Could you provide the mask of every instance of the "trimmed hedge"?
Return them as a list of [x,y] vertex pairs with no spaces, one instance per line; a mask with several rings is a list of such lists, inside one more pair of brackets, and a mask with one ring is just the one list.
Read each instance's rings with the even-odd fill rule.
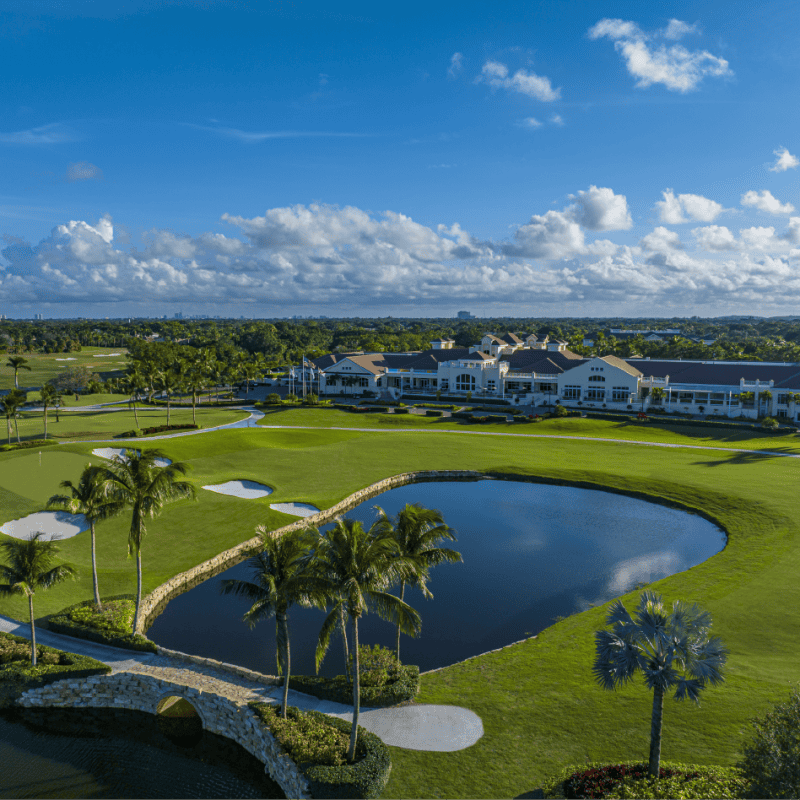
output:
[[[760,424],[747,424],[712,420],[708,419],[700,420],[683,417],[662,415],[652,416],[648,415],[648,422],[659,424],[664,423],[671,425],[684,425],[741,430],[754,430],[762,433],[783,435],[798,432],[794,426],[786,426],[776,429],[763,428]],[[637,417],[625,414],[617,414],[606,412],[599,412],[585,411],[586,418],[604,419],[614,421],[640,421]]]
[[409,409],[405,407],[404,408],[396,407],[395,406],[393,414],[407,414],[409,413]]
[[443,417],[445,411],[433,409],[426,409],[425,416],[430,417]]
[[18,443],[0,445],[0,452],[7,452],[20,449],[27,449],[58,444],[57,440],[53,439],[43,439],[41,440],[31,440]]
[[[131,633],[124,635],[78,623],[70,618],[69,613],[72,609],[95,605],[93,600],[86,600],[63,609],[59,614],[51,616],[47,621],[48,629],[57,633],[129,650],[150,652],[157,653],[157,646],[145,637]],[[121,595],[102,599],[103,602],[110,602],[115,600],[132,599],[132,595]]]
[[[305,762],[297,765],[309,782],[311,796],[319,798],[329,798],[333,800],[340,798],[378,798],[387,784],[391,768],[391,758],[389,749],[378,736],[359,726],[356,750],[356,762],[340,766],[329,766]],[[351,731],[352,723],[311,710],[303,712],[294,707],[287,707],[287,717],[297,718],[301,713],[348,735]],[[270,716],[275,717],[276,705],[250,701],[249,705],[269,730]]]
[[196,430],[200,427],[195,424],[175,424],[173,425],[167,425],[155,426],[142,429],[135,429],[118,434],[115,438],[136,438],[141,436],[177,430]]
[[[415,665],[401,665],[398,678],[380,687],[361,685],[360,690],[360,703],[366,707],[390,707],[413,699],[419,691],[419,667]],[[319,698],[352,706],[353,694],[352,686],[343,675],[330,678],[319,676],[299,676],[291,675],[290,680],[290,688]]]

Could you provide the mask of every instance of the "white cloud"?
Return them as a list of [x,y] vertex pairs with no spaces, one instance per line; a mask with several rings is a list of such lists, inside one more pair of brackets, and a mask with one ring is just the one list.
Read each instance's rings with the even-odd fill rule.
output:
[[366,136],[368,134],[345,132],[317,131],[266,131],[260,132],[244,131],[239,129],[227,127],[203,126],[190,123],[183,123],[184,125],[200,130],[206,131],[247,143],[260,142],[273,139],[298,138],[337,137],[350,138]]
[[693,229],[692,232],[700,249],[713,252],[718,251],[735,250],[738,246],[735,239],[728,227],[713,225],[700,228]]
[[575,201],[573,217],[581,226],[590,230],[604,231],[609,230],[626,230],[631,228],[633,223],[628,209],[625,195],[616,195],[611,188],[599,188],[592,185],[588,191],[580,191],[575,195],[570,195],[570,199]]
[[91,180],[100,180],[103,176],[102,170],[95,165],[84,161],[70,164],[67,170],[66,177],[67,181],[72,182]]
[[660,221],[667,224],[681,224],[689,221],[712,222],[725,210],[721,204],[699,195],[689,194],[681,194],[676,197],[672,189],[668,189],[662,192],[664,200],[655,202],[655,208],[659,213]]
[[463,54],[459,52],[455,52],[451,57],[448,69],[448,77],[451,79],[455,79],[462,69],[463,65]]
[[770,171],[777,172],[781,172],[796,168],[800,165],[800,159],[793,155],[785,148],[780,148],[774,151],[774,155],[777,156],[776,162],[769,168]]
[[521,93],[544,102],[550,102],[560,98],[562,90],[552,88],[549,78],[530,73],[523,69],[519,69],[510,78],[508,68],[500,62],[489,60],[483,66],[481,75],[475,81],[485,83],[495,88],[502,88]]
[[25,130],[0,134],[0,143],[5,144],[32,145],[43,145],[77,141],[81,138],[77,134],[62,123],[58,122]]
[[519,124],[523,127],[532,129],[536,129],[542,127],[543,123],[533,117],[527,117]]
[[769,214],[778,215],[788,214],[792,213],[795,209],[793,205],[789,203],[782,204],[767,190],[763,190],[760,194],[752,189],[741,196],[741,205],[754,207]]
[[515,257],[554,260],[573,256],[584,251],[584,235],[579,224],[575,221],[570,213],[550,210],[543,215],[533,215],[529,223],[518,228],[514,235],[515,244],[502,247],[503,254]]
[[565,124],[561,116],[557,114],[553,114],[550,118],[550,122],[556,125],[561,126]]
[[677,232],[672,231],[662,226],[658,226],[649,234],[643,237],[640,242],[640,246],[649,251],[658,252],[667,252],[673,250],[682,250],[684,247]]
[[644,88],[658,82],[673,91],[686,92],[696,89],[705,76],[718,77],[733,75],[727,61],[704,50],[690,51],[678,44],[653,46],[653,38],[663,37],[674,40],[687,33],[695,31],[695,27],[677,20],[671,20],[667,28],[651,36],[644,33],[636,23],[617,19],[602,19],[588,30],[589,39],[608,38],[614,42],[615,49],[622,55],[629,73],[637,79],[636,87]]

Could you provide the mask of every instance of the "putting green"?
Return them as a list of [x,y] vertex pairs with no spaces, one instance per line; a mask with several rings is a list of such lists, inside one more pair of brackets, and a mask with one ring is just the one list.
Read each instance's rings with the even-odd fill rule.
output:
[[[99,458],[58,450],[51,446],[45,446],[40,451],[32,450],[20,452],[15,458],[0,460],[0,486],[16,494],[43,505],[52,495],[60,492],[59,484],[64,480],[77,481],[86,464],[90,462],[97,464],[101,462]],[[6,509],[0,509],[0,516],[5,522]]]

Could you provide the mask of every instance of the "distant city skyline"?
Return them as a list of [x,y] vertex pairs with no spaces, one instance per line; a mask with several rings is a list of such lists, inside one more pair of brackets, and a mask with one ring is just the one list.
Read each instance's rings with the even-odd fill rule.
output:
[[800,83],[800,17],[793,2],[593,3],[570,0],[494,4],[408,1],[401,9],[368,2],[229,3],[222,0],[87,0],[0,1],[5,82],[0,130],[4,177],[0,206],[0,306],[9,318],[166,316],[273,317],[453,317],[465,307],[476,317],[667,317],[794,314],[800,283],[800,110],[792,100]]

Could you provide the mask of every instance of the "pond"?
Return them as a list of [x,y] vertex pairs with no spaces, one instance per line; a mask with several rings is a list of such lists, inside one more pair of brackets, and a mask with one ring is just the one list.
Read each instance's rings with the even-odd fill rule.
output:
[[[432,569],[429,587],[435,599],[425,600],[417,589],[406,590],[405,600],[421,614],[422,628],[419,638],[401,637],[401,659],[427,672],[537,634],[557,619],[602,603],[637,587],[700,564],[724,548],[727,538],[721,529],[698,515],[614,493],[564,486],[487,479],[476,481],[448,481],[411,484],[388,491],[359,505],[345,515],[371,525],[377,504],[393,517],[407,502],[441,510],[447,524],[457,531],[457,541],[441,544],[462,553],[463,563],[444,563]],[[173,599],[148,630],[148,637],[164,647],[232,663],[275,675],[275,619],[259,622],[253,630],[241,621],[249,601],[219,592],[220,581],[227,578],[252,580],[252,570],[245,561]],[[325,612],[293,606],[289,612],[292,673],[314,674],[314,650]],[[395,628],[375,614],[368,614],[359,621],[360,643],[394,646]],[[335,635],[319,674],[330,676],[342,673],[344,659],[341,639]]]
[[28,798],[280,798],[286,795],[265,773],[263,764],[230,739],[203,731],[201,737],[189,744],[176,743],[162,733],[155,715],[137,711],[105,709],[13,709],[0,710],[0,797]]

